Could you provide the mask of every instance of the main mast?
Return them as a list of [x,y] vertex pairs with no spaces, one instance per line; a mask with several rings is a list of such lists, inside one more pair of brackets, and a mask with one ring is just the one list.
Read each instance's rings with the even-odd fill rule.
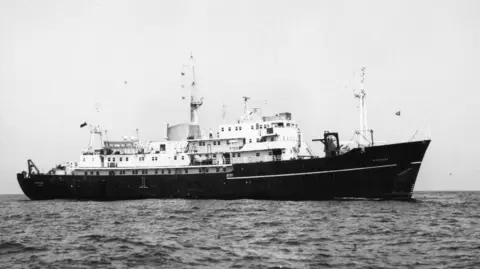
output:
[[[195,73],[194,58],[192,53],[190,57],[190,62],[188,66],[189,76],[191,76],[187,82],[187,85],[189,85],[190,91],[190,124],[194,125],[198,125],[199,117],[198,110],[203,103],[203,98],[199,97],[198,90],[197,92],[196,85]],[[182,76],[186,76],[186,72],[181,72]],[[182,87],[184,86],[183,84]]]

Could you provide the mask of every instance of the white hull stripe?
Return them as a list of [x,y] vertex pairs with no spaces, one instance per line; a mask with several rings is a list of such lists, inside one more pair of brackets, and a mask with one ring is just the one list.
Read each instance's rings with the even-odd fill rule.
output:
[[267,175],[255,176],[235,177],[227,177],[227,179],[248,179],[265,178],[286,177],[293,176],[308,175],[323,174],[337,172],[343,172],[356,171],[370,169],[377,169],[382,168],[393,167],[397,165],[395,164],[391,164],[389,165],[375,166],[358,168],[344,169],[335,170],[321,171],[313,172],[295,173],[283,174]]
[[423,162],[420,161],[416,161],[418,162],[411,162],[411,164],[421,164]]

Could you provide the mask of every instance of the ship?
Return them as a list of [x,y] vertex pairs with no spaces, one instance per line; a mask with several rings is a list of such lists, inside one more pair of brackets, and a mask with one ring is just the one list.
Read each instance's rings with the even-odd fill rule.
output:
[[[53,168],[46,173],[41,173],[32,160],[27,160],[27,170],[17,174],[18,182],[24,194],[31,200],[60,199],[92,200],[163,199],[218,199],[315,200],[352,199],[411,200],[416,180],[425,154],[431,140],[427,139],[387,144],[374,141],[373,131],[367,128],[365,103],[366,92],[363,86],[366,68],[362,68],[361,85],[358,90],[354,90],[354,96],[359,99],[360,117],[360,128],[354,132],[356,139],[347,143],[340,141],[338,132],[325,131],[322,137],[312,141],[324,143],[324,156],[315,155],[305,140],[300,128],[290,112],[283,112],[268,116],[261,115],[258,108],[249,108],[249,97],[243,96],[244,106],[243,113],[236,122],[219,124],[217,132],[200,129],[198,111],[204,99],[199,97],[195,75],[195,66],[192,62],[183,68],[181,74],[185,81],[182,87],[189,91],[189,97],[181,97],[189,103],[190,121],[170,126],[166,123],[164,140],[143,142],[137,137],[124,137],[118,140],[103,140],[105,132],[100,126],[83,123],[79,127],[90,129],[90,144],[82,150],[78,160],[66,162]],[[100,146],[94,148],[92,140],[99,140]]]

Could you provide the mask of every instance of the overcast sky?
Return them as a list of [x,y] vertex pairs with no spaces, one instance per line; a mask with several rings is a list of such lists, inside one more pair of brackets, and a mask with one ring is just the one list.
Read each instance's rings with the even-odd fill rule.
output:
[[[192,50],[196,58],[198,86],[205,99],[200,112],[200,125],[216,129],[222,118],[222,104],[227,105],[227,119],[233,122],[242,112],[242,96],[251,96],[251,107],[261,107],[264,115],[287,111],[291,112],[307,139],[318,137],[327,129],[340,132],[340,140],[348,141],[359,124],[357,103],[351,89],[358,86],[359,69],[363,66],[367,67],[366,80],[368,125],[375,130],[376,140],[392,142],[408,141],[418,129],[417,139],[424,138],[427,130],[433,140],[424,160],[415,190],[480,190],[480,164],[478,139],[480,128],[479,86],[480,42],[480,1],[244,1],[36,1],[2,0],[0,4],[0,180],[0,193],[21,193],[15,174],[26,169],[26,160],[30,158],[46,173],[55,164],[70,160],[78,160],[81,149],[88,145],[89,131],[78,127],[82,121],[102,125],[112,139],[135,135],[135,129],[139,127],[141,140],[163,140],[166,120],[171,124],[188,121],[189,114],[188,103],[180,98],[187,93],[181,89],[180,71]],[[316,153],[322,154],[322,146],[309,141]],[[402,116],[394,116],[399,109]]]

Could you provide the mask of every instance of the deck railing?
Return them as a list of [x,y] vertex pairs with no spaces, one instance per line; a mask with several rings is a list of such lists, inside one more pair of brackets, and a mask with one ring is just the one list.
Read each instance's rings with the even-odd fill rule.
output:
[[280,161],[282,160],[281,156],[264,156],[262,157],[238,157],[232,158],[232,163],[248,163],[267,162]]

